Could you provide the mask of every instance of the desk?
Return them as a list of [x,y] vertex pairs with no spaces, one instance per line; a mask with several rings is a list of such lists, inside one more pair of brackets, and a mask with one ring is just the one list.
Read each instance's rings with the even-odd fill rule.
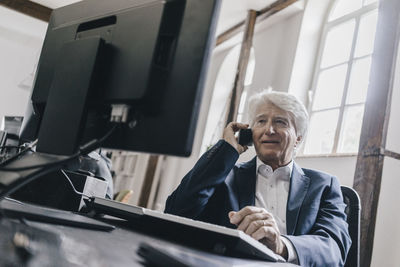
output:
[[[191,248],[139,232],[128,228],[125,222],[117,221],[113,220],[112,224],[117,225],[116,229],[110,232],[98,231],[66,226],[29,221],[24,222],[28,226],[54,233],[59,237],[60,243],[58,250],[61,258],[49,266],[144,266],[142,258],[136,253],[141,243],[143,242],[156,245],[160,247],[184,253],[194,258],[200,263],[193,266],[257,266],[270,266],[274,267],[295,266],[291,264],[281,263],[272,263],[261,261],[240,259],[222,256]],[[12,221],[8,219],[3,219],[3,222],[8,222],[19,224],[19,221]],[[0,235],[0,242],[4,243],[4,236]],[[0,258],[4,257],[4,251],[0,251]],[[41,266],[38,264],[28,264],[25,266]]]

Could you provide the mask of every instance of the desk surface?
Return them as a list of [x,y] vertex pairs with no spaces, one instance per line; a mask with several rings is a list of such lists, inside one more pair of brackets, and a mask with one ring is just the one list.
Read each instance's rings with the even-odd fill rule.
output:
[[[53,233],[59,237],[60,243],[58,250],[65,260],[60,259],[55,266],[144,266],[143,259],[136,253],[141,243],[146,243],[167,250],[172,253],[179,254],[184,254],[193,266],[268,266],[294,266],[294,265],[282,263],[272,263],[261,261],[240,259],[222,256],[191,248],[165,240],[161,239],[129,229],[113,220],[113,223],[119,225],[115,230],[108,232],[58,225],[42,223],[30,221],[25,221],[26,225]],[[2,256],[4,252],[0,251],[0,259]],[[37,266],[28,263],[26,266]],[[0,241],[5,237],[0,235]],[[2,219],[4,221],[9,219]]]

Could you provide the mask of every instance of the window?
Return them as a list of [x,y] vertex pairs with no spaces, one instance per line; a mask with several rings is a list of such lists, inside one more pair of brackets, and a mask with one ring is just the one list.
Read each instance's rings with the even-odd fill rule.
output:
[[304,149],[303,154],[325,154],[348,153],[357,153],[369,79],[369,74],[374,43],[375,33],[378,15],[378,0],[337,0],[333,4],[325,26],[321,42],[320,53],[316,67],[312,89],[312,101],[309,108],[310,116],[310,126]]
[[[223,130],[225,127],[226,114],[230,100],[230,94],[232,90],[239,60],[241,44],[239,44],[230,49],[230,50],[224,58],[220,68],[214,85],[214,89],[209,110],[208,116],[201,149],[201,154],[218,141],[222,136]],[[238,122],[242,122],[244,117],[245,103],[247,99],[247,88],[251,85],[255,68],[255,53],[253,47],[250,52],[250,56],[248,64],[244,83],[245,87],[241,96],[237,119]]]

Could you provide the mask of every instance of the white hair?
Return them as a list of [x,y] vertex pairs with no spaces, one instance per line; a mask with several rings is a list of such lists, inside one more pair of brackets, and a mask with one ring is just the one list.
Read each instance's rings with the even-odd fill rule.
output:
[[283,110],[290,113],[293,117],[297,137],[301,136],[303,141],[305,137],[307,132],[309,116],[307,111],[304,105],[295,96],[288,93],[283,92],[271,91],[271,89],[266,89],[250,97],[248,105],[248,112],[250,120],[250,125],[253,126],[255,122],[256,110],[261,106],[266,104],[271,103]]

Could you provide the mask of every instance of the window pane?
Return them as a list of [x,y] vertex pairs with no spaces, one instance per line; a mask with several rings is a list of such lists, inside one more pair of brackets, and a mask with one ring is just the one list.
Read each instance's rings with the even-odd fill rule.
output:
[[304,154],[324,154],[331,153],[332,151],[337,122],[338,118],[339,110],[335,108],[335,110],[324,111],[320,112],[316,112],[312,114],[310,122],[310,126],[304,150]]
[[369,82],[369,78],[371,63],[371,57],[367,57],[359,60],[354,61],[352,68],[349,87],[347,96],[346,100],[346,104],[351,104],[365,102]]
[[355,24],[355,20],[353,19],[349,21],[338,25],[332,28],[327,34],[325,46],[323,52],[321,64],[321,68],[323,68],[348,61],[351,50],[354,30]]
[[368,5],[372,3],[378,2],[378,0],[364,0],[364,6]]
[[359,9],[362,7],[362,0],[337,0],[337,1],[333,10],[330,16],[329,20],[331,21],[335,19],[350,13]]
[[317,110],[329,108],[336,107],[340,106],[343,93],[343,91],[347,70],[347,63],[321,72],[319,76],[314,99],[312,110]]
[[360,20],[359,33],[358,31],[357,43],[355,52],[355,56],[358,57],[363,56],[368,54],[372,54],[373,50],[375,34],[376,30],[378,14],[378,10],[375,10],[363,16]]
[[364,112],[364,105],[348,107],[345,110],[343,120],[343,125],[341,131],[339,142],[338,151],[340,153],[357,153],[358,151],[360,135],[361,132],[362,120]]

